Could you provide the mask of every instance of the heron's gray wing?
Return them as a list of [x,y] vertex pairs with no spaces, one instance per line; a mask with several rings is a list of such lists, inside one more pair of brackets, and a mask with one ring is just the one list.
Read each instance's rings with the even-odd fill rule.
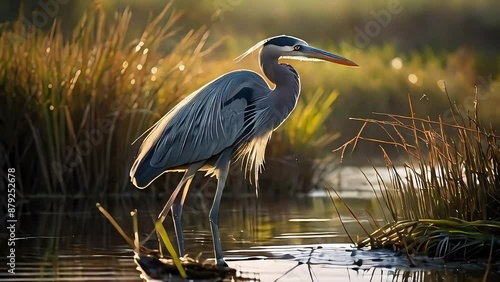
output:
[[266,96],[270,90],[262,77],[251,71],[237,71],[221,76],[187,97],[167,114],[152,131],[145,140],[141,149],[141,154],[144,150],[152,152],[149,162],[149,166],[167,169],[208,159],[218,154],[235,143],[239,137],[247,134],[250,126],[249,121],[255,109],[252,104]]

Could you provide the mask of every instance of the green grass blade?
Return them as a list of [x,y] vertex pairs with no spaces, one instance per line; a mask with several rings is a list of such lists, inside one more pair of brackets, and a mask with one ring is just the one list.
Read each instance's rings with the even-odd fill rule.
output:
[[180,260],[169,238],[165,229],[162,224],[162,220],[160,220],[155,223],[155,228],[159,234],[168,251],[171,256],[173,261],[179,272],[182,278],[186,279],[187,275],[185,269],[184,269]]

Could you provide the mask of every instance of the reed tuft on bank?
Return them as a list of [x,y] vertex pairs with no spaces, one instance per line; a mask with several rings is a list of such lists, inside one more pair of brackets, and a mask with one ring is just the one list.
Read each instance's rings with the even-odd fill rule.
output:
[[[474,112],[465,113],[457,111],[450,99],[450,117],[441,116],[436,120],[418,117],[413,109],[413,101],[409,98],[410,116],[379,113],[375,119],[355,119],[364,122],[358,135],[341,147],[342,155],[349,149],[353,150],[364,141],[373,142],[379,145],[385,160],[390,177],[390,183],[385,183],[378,172],[378,189],[374,189],[381,207],[384,212],[386,224],[371,232],[367,232],[366,237],[357,241],[357,247],[388,248],[410,255],[423,255],[450,260],[467,261],[477,259],[498,260],[500,256],[500,137],[494,128],[478,119],[480,108],[476,92]],[[379,139],[364,135],[362,130],[373,125],[386,133],[387,139]],[[389,146],[396,147],[398,154],[390,155],[385,149]],[[398,165],[403,167],[402,171],[397,169]]]

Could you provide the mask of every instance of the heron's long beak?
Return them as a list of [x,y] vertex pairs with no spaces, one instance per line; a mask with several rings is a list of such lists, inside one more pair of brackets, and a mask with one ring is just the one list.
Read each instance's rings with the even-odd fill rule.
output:
[[309,46],[302,46],[302,52],[306,57],[316,59],[327,61],[343,65],[350,66],[358,66],[357,64],[347,59],[337,55],[330,53],[326,51]]

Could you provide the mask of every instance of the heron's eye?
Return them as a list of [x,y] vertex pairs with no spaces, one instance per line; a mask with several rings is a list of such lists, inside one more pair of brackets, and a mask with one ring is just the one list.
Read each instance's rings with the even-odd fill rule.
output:
[[302,48],[301,47],[300,45],[296,45],[292,48],[296,51],[298,51]]

